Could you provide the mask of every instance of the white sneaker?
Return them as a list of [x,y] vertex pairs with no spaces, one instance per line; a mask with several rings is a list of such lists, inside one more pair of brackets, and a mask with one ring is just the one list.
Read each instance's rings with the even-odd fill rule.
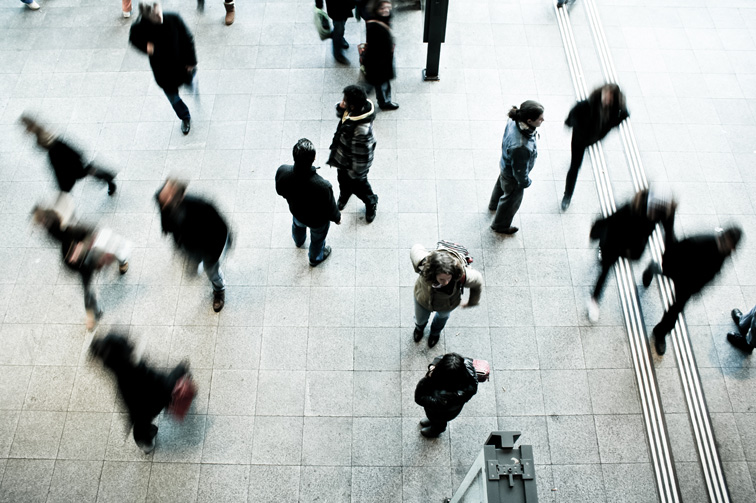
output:
[[28,3],[24,2],[28,8],[32,10],[36,10],[40,9],[40,5],[35,1],[30,2],[32,3]]
[[129,11],[124,11],[122,12],[123,18],[130,18],[131,16],[131,12]]
[[599,306],[596,300],[591,297],[587,303],[587,310],[588,318],[591,323],[595,323],[599,321],[600,310]]

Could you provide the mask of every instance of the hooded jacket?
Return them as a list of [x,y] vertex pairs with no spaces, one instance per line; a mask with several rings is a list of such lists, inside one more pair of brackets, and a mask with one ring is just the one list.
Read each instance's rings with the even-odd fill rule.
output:
[[532,170],[537,156],[536,136],[534,132],[530,134],[522,131],[516,121],[509,118],[502,141],[502,156],[500,162],[500,168],[502,176],[516,180],[518,186],[522,189],[529,187],[532,183],[529,174]]
[[160,208],[160,204],[157,200],[159,192],[155,196],[161,215],[161,223],[163,232],[172,234],[176,245],[184,250],[193,258],[210,263],[214,263],[218,261],[230,237],[228,226],[213,205],[200,198],[189,195],[185,195],[182,201],[172,208]]
[[372,124],[375,117],[375,112],[373,104],[369,99],[362,110],[351,113],[336,104],[337,116],[341,119],[338,125],[330,147],[331,152],[327,164],[340,169],[345,169],[350,177],[354,179],[366,178],[373,161],[376,142],[374,137]]
[[426,409],[426,416],[444,420],[449,420],[455,418],[470,399],[476,394],[478,385],[476,372],[471,359],[465,358],[465,369],[464,378],[452,389],[440,389],[432,376],[422,378],[417,385],[415,392],[415,402]]
[[586,146],[591,145],[603,139],[608,133],[612,129],[617,126],[629,116],[628,110],[617,101],[615,101],[608,112],[606,120],[602,121],[601,114],[601,93],[596,93],[588,99],[576,103],[569,113],[564,125],[566,125],[573,128],[573,136],[577,138]]
[[[429,311],[451,311],[460,305],[464,287],[470,288],[469,305],[473,306],[479,303],[482,287],[482,275],[470,267],[464,267],[465,276],[444,288],[440,289],[433,288],[424,278],[421,273],[425,265],[425,260],[429,254],[428,250],[419,243],[411,247],[410,256],[415,272],[419,274],[414,287],[414,296],[418,303]],[[450,253],[451,256],[458,260],[456,256]]]
[[337,222],[342,218],[335,200],[331,184],[317,173],[317,167],[296,165],[283,165],[278,168],[275,177],[277,193],[286,199],[291,213],[298,221],[310,227],[321,227],[330,221]]

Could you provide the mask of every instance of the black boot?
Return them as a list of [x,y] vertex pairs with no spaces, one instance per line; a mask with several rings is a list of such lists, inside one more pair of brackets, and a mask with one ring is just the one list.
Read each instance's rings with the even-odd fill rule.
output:
[[655,274],[661,274],[662,272],[661,268],[657,262],[651,262],[644,272],[642,277],[643,285],[647,289],[649,287],[652,281]]
[[369,204],[366,204],[366,213],[365,218],[367,223],[373,222],[376,216],[377,208],[377,203],[378,199],[377,195],[373,197],[373,202]]
[[658,324],[653,331],[655,348],[658,355],[660,356],[665,354],[666,350],[666,334],[661,334],[659,330],[657,330]]
[[344,197],[340,194],[339,196],[337,205],[339,210],[342,211],[345,207],[347,205],[348,201],[351,196]]
[[753,348],[748,342],[746,337],[740,334],[731,332],[727,334],[727,338],[728,342],[734,346],[747,354],[752,354]]
[[432,348],[439,342],[440,338],[440,334],[434,334],[432,332],[429,336],[428,343],[428,348]]
[[424,428],[430,427],[432,423],[431,422],[428,418],[424,418],[420,421],[420,425]]
[[417,325],[415,327],[413,334],[413,341],[418,342],[423,338],[424,334],[424,330],[427,324],[427,323],[421,326]]

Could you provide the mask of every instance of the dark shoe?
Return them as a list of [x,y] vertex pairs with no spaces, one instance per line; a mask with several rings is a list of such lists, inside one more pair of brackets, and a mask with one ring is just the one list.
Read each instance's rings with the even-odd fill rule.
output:
[[399,108],[399,105],[394,102],[390,101],[385,103],[379,104],[379,108],[382,110],[395,110]]
[[654,274],[661,274],[661,268],[656,262],[652,262],[645,270],[642,277],[643,285],[646,289],[649,287],[653,279]]
[[365,218],[367,223],[370,223],[374,221],[376,216],[377,206],[377,201],[376,203],[368,205],[366,205],[366,211]]
[[567,0],[558,0],[557,3],[557,8],[560,8],[564,6],[567,2]]
[[490,205],[488,208],[489,211],[495,211],[497,210],[497,206],[491,207]]
[[571,202],[571,197],[569,197],[565,195],[562,200],[561,205],[561,209],[562,211],[566,211],[569,207]]
[[184,119],[186,120],[182,120],[181,128],[182,134],[186,135],[190,132],[191,126],[191,119]]
[[731,316],[735,324],[739,327],[740,327],[740,321],[743,315],[743,313],[738,309],[736,308],[731,311]]
[[662,335],[658,333],[656,326],[653,331],[655,348],[658,355],[664,355],[666,351],[666,334]]
[[338,209],[341,211],[345,208],[348,202],[349,198],[343,199],[341,196],[339,196],[337,206],[338,204]]
[[202,12],[204,12],[205,2],[204,0],[198,0],[197,3],[197,11]]
[[751,354],[753,350],[752,346],[747,343],[746,337],[740,334],[734,333],[727,333],[727,339],[732,345],[748,354]]
[[216,313],[219,312],[223,309],[225,302],[225,291],[221,291],[217,292],[214,292],[213,309]]
[[323,258],[320,260],[316,262],[312,262],[312,261],[309,262],[310,266],[314,267],[325,261],[330,255],[332,250],[330,246],[325,246],[323,252]]
[[495,228],[491,227],[491,228],[494,232],[501,233],[509,235],[516,234],[514,233],[518,232],[519,228],[512,226],[509,227],[503,230],[499,230]]
[[225,24],[228,26],[234,23],[235,17],[235,6],[233,1],[229,2],[224,2],[224,6],[226,11],[225,20],[224,18]]
[[342,46],[344,49],[348,49],[350,46],[346,39],[342,39]]
[[441,434],[439,433],[441,432],[437,433],[430,427],[423,427],[420,432],[424,437],[429,438],[436,438]]
[[416,325],[413,334],[413,338],[414,342],[418,342],[423,338],[424,334],[424,330],[426,325],[424,325],[421,327]]
[[426,418],[424,418],[420,421],[420,425],[424,428],[425,428],[429,427],[432,424],[430,420]]
[[116,184],[112,182],[108,182],[108,195],[112,196],[116,192],[117,188]]
[[346,65],[350,65],[350,61],[342,54],[334,54],[334,59],[339,63]]
[[125,262],[119,265],[119,271],[121,275],[125,274],[128,270],[129,269],[129,265],[128,261]]
[[439,342],[440,338],[440,334],[432,334],[432,332],[429,336],[428,343],[428,348],[432,348]]

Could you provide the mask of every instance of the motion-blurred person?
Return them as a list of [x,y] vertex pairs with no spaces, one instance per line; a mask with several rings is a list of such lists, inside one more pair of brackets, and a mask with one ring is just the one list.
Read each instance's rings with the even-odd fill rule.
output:
[[125,18],[129,18],[131,17],[132,5],[132,0],[122,0],[122,16]]
[[330,147],[331,152],[327,164],[337,168],[340,193],[338,200],[338,209],[342,211],[353,193],[366,205],[365,219],[369,224],[376,218],[378,195],[374,193],[367,177],[373,161],[376,142],[374,137],[372,124],[375,117],[374,105],[367,97],[363,89],[353,84],[343,89],[343,99],[336,107],[337,115],[340,119]]
[[537,157],[536,130],[544,121],[544,107],[538,102],[531,100],[527,100],[519,107],[512,107],[508,114],[509,118],[502,140],[502,156],[500,162],[500,174],[492,193],[489,204],[489,211],[497,211],[490,228],[498,233],[513,234],[520,230],[516,227],[512,226],[512,222],[521,204],[525,189],[530,186],[532,182],[529,175],[533,168]]
[[[344,56],[343,51],[349,48],[349,43],[345,40],[344,35],[346,21],[353,16],[353,10],[355,6],[354,0],[325,0],[327,13],[333,22],[332,43],[333,53],[334,59],[340,63],[348,65],[350,61]],[[316,8],[323,9],[323,0],[315,0]]]
[[[460,305],[464,308],[477,305],[480,298],[483,280],[482,275],[471,267],[467,267],[464,259],[452,250],[442,248],[429,252],[422,244],[416,244],[411,248],[410,255],[414,270],[419,275],[414,285],[415,313],[415,328],[413,334],[414,341],[418,342],[423,338],[425,329],[431,314],[435,313],[431,325],[428,346],[433,347],[438,343],[441,333],[453,310]],[[462,305],[462,295],[465,287],[470,290],[468,302]]]
[[465,405],[477,392],[478,380],[472,360],[455,353],[450,353],[443,356],[436,365],[429,365],[426,376],[419,381],[415,391],[415,402],[425,409],[426,418],[420,421],[422,435],[428,438],[438,437],[447,428],[447,423],[457,417]]
[[82,158],[82,154],[60,139],[57,135],[46,129],[28,115],[22,115],[19,120],[25,127],[27,132],[35,135],[38,146],[46,150],[57,181],[59,190],[65,193],[70,192],[77,181],[87,176],[92,176],[108,184],[108,195],[113,195],[117,188],[114,182],[115,174],[94,166],[91,162],[85,164]]
[[616,212],[609,216],[598,220],[593,224],[590,235],[591,239],[599,241],[601,271],[588,304],[588,316],[591,322],[599,321],[599,302],[607,276],[611,268],[621,257],[635,261],[641,257],[658,222],[663,224],[665,233],[672,233],[676,203],[671,194],[667,191],[652,188],[637,192],[631,201],[618,208]]
[[133,437],[137,445],[148,455],[154,448],[158,427],[151,422],[164,409],[182,420],[196,394],[196,386],[193,381],[187,363],[178,364],[169,374],[149,367],[142,361],[135,361],[134,347],[127,337],[112,331],[102,338],[95,338],[90,347],[90,354],[102,361],[103,365],[113,373],[117,381],[119,393],[128,412],[130,421],[133,426]]
[[179,87],[183,85],[192,86],[197,63],[193,36],[180,16],[174,13],[163,13],[160,2],[148,3],[139,2],[139,17],[131,28],[129,39],[132,45],[149,56],[150,63],[157,85],[162,88],[178,117],[182,121],[181,130],[186,135],[191,131],[191,116],[188,108],[178,94]]
[[293,219],[292,228],[292,237],[297,247],[303,247],[309,227],[311,236],[309,251],[309,264],[314,267],[327,259],[331,252],[331,247],[325,244],[330,222],[341,224],[341,214],[334,197],[331,184],[317,173],[317,167],[313,166],[316,156],[316,149],[310,140],[303,138],[293,147],[294,165],[281,165],[275,175],[277,193],[286,199]]
[[83,284],[87,317],[86,327],[91,330],[97,321],[102,317],[103,311],[99,304],[93,284],[93,276],[97,271],[114,262],[118,262],[120,274],[125,274],[129,267],[128,259],[133,245],[129,241],[107,229],[96,229],[83,225],[65,225],[66,218],[54,209],[36,206],[33,211],[33,218],[35,222],[45,228],[51,237],[60,243],[61,253],[66,266],[80,275]]
[[727,333],[727,339],[732,345],[750,355],[756,346],[756,334],[753,333],[756,328],[756,305],[749,312],[744,315],[738,308],[732,309],[731,314],[732,318],[738,328],[738,332],[731,332]]
[[220,263],[224,253],[231,241],[231,235],[227,224],[212,204],[196,196],[186,195],[187,185],[176,179],[169,178],[155,195],[160,210],[162,230],[164,234],[171,234],[177,247],[185,253],[191,262],[203,268],[213,287],[213,311],[220,312],[225,302],[225,281]]
[[562,210],[565,211],[569,208],[584,155],[586,149],[604,138],[610,130],[616,127],[629,116],[624,95],[617,84],[607,84],[594,90],[587,99],[579,102],[572,108],[564,124],[573,129],[571,145],[572,154],[570,167],[567,175],[564,194],[561,205]]
[[391,26],[391,17],[392,5],[390,0],[378,0],[371,6],[370,17],[366,21],[366,42],[367,48],[363,56],[363,60],[367,80],[374,86],[379,108],[383,110],[397,110],[400,106],[391,100],[391,86],[390,81],[395,78],[394,61],[394,41]]
[[[235,17],[235,2],[233,0],[229,1],[224,1],[224,7],[226,11],[225,20],[225,24],[228,26],[234,23]],[[197,10],[200,12],[204,12],[205,0],[197,0]]]
[[657,353],[662,356],[666,350],[665,336],[674,328],[679,314],[683,311],[685,305],[692,295],[696,294],[718,274],[726,259],[736,248],[742,236],[742,230],[736,226],[725,229],[717,229],[715,234],[693,236],[680,241],[675,240],[674,232],[668,231],[665,237],[665,249],[661,266],[655,262],[651,263],[642,275],[643,284],[646,288],[651,284],[654,274],[661,274],[673,280],[675,289],[675,299],[653,331]]

